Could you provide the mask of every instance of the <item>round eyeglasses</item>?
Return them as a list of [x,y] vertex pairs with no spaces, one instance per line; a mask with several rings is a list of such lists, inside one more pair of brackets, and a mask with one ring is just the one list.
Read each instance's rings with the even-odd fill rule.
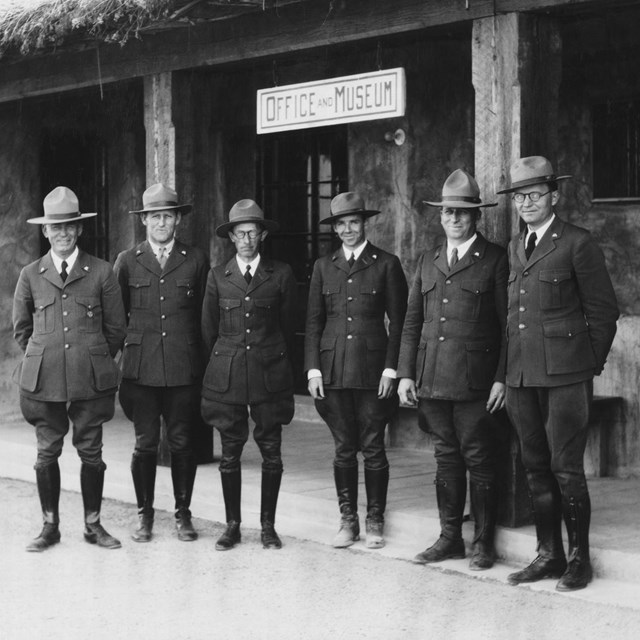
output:
[[542,196],[546,195],[552,191],[548,191],[543,193],[535,191],[527,193],[516,193],[511,197],[515,202],[520,204],[524,202],[527,196],[528,196],[531,202],[538,202]]
[[234,231],[233,234],[238,240],[244,240],[247,236],[250,240],[254,240],[260,235],[261,231],[254,230],[246,231],[240,230],[238,231]]

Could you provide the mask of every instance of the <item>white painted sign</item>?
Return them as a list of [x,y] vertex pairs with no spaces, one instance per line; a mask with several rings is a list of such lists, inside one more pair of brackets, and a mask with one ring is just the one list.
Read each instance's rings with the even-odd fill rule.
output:
[[394,69],[258,90],[257,95],[257,134],[263,134],[291,130],[402,116],[405,112],[406,98],[406,84],[404,68]]

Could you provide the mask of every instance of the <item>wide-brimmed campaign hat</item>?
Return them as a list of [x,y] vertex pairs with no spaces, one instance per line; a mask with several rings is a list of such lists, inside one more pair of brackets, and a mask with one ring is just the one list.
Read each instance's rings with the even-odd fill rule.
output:
[[280,228],[278,223],[272,220],[265,219],[263,211],[257,203],[251,199],[242,199],[234,204],[229,212],[228,221],[222,224],[216,228],[216,234],[221,237],[227,237],[229,233],[235,225],[243,223],[256,223],[260,225],[267,231],[274,231]]
[[330,216],[319,221],[320,224],[329,224],[333,223],[341,217],[349,215],[359,215],[366,218],[380,213],[379,210],[365,209],[364,201],[360,195],[354,192],[345,192],[337,195],[332,199],[330,206]]
[[456,208],[467,208],[490,207],[496,206],[498,203],[485,203],[481,201],[479,187],[474,177],[462,169],[455,169],[448,177],[445,181],[442,190],[442,198],[440,202],[428,201],[422,201],[426,204],[432,206]]
[[574,177],[570,175],[556,176],[549,160],[542,156],[530,156],[521,158],[514,162],[510,168],[510,186],[497,192],[499,194],[510,193],[520,188],[543,183],[553,183]]
[[159,183],[149,186],[144,192],[142,198],[144,207],[140,210],[129,211],[134,214],[146,213],[156,211],[172,210],[186,214],[192,210],[192,204],[179,204],[176,190]]
[[82,220],[88,218],[95,217],[98,213],[80,213],[78,198],[72,190],[63,186],[59,186],[54,189],[45,197],[43,202],[44,216],[28,219],[27,222],[33,224],[55,224]]

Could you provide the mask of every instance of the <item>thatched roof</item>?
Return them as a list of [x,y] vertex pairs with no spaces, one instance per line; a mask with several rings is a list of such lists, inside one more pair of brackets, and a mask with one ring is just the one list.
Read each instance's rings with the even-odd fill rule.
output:
[[0,58],[9,54],[29,55],[51,51],[67,43],[88,40],[125,44],[129,39],[137,37],[146,29],[166,28],[167,23],[175,27],[192,24],[196,22],[228,18],[250,11],[266,10],[275,6],[297,2],[302,0],[0,0]]
[[70,39],[79,38],[93,38],[108,42],[125,43],[129,38],[137,36],[141,28],[169,14],[176,4],[176,0],[0,0],[0,56],[10,52],[26,55],[58,47]]

